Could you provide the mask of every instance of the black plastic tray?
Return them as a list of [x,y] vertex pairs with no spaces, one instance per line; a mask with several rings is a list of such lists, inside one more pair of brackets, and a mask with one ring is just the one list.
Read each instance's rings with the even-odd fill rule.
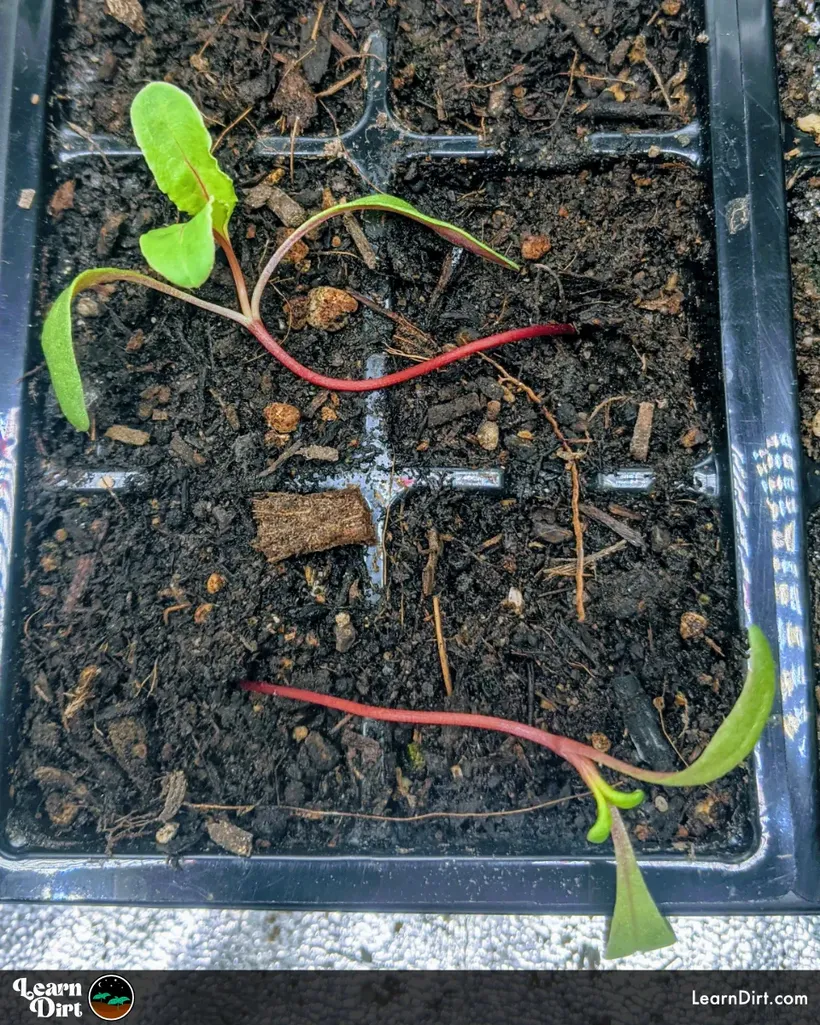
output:
[[[778,664],[781,697],[754,757],[758,818],[751,852],[738,859],[657,856],[641,860],[651,889],[667,912],[796,911],[820,908],[816,743],[810,618],[803,529],[809,493],[802,476],[783,163],[783,131],[779,112],[770,0],[704,0],[702,120],[682,133],[596,133],[563,159],[585,163],[659,151],[689,160],[712,185],[719,292],[721,436],[715,438],[717,491],[734,544],[739,628],[752,621],[770,637]],[[242,859],[225,855],[184,857],[173,865],[156,855],[103,857],[22,854],[0,839],[0,900],[337,909],[608,912],[612,907],[615,872],[607,855],[562,857],[264,856]],[[45,135],[52,0],[0,0],[0,416],[0,669],[0,779],[7,780],[13,737],[11,651],[20,626],[15,553],[23,542],[18,494],[25,412],[24,372],[29,344],[37,261],[36,238],[43,174],[49,158]],[[471,137],[425,137],[404,131],[388,112],[384,70],[372,72],[365,118],[345,139],[345,150],[384,188],[395,160],[426,155],[433,159],[498,157],[531,170],[553,170],[550,154],[533,147],[502,151]],[[58,136],[58,159],[92,159],[100,147],[111,155],[132,153],[124,144],[100,138],[93,147],[63,131]],[[295,158],[327,155],[326,142],[300,141]],[[37,199],[28,210],[18,204],[25,189],[35,189]],[[6,819],[6,783],[0,789],[0,819]],[[259,151],[273,154],[281,144],[271,139]]]

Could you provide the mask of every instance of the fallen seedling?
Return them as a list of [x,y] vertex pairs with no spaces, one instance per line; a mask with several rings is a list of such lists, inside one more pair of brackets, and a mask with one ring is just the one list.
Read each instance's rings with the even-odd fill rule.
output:
[[752,751],[771,712],[775,691],[775,668],[769,644],[759,627],[749,627],[749,656],[747,676],[737,702],[699,758],[681,772],[660,772],[639,768],[586,745],[527,724],[486,715],[456,712],[432,712],[371,706],[299,688],[261,682],[244,681],[239,685],[246,690],[324,706],[349,715],[404,724],[485,729],[506,734],[541,745],[567,761],[579,774],[596,800],[597,818],[587,834],[592,843],[602,843],[612,836],[616,865],[616,899],[605,956],[615,958],[668,946],[676,941],[672,929],[655,904],[644,881],[619,810],[638,806],[645,796],[642,790],[619,791],[605,781],[598,768],[603,766],[630,778],[666,787],[684,787],[709,784],[736,768]]
[[[171,284],[130,269],[98,268],[81,271],[55,301],[43,326],[42,347],[57,399],[64,415],[79,430],[89,430],[90,422],[72,340],[71,303],[78,291],[117,281],[146,286],[241,324],[289,371],[319,387],[334,391],[365,392],[391,386],[425,375],[473,354],[532,337],[575,333],[568,324],[543,324],[502,332],[471,342],[416,365],[379,378],[362,380],[338,379],[320,374],[296,361],[267,330],[261,316],[261,299],[272,274],[291,249],[314,229],[331,218],[362,210],[392,212],[419,222],[451,242],[505,268],[518,270],[517,264],[454,225],[427,216],[403,200],[383,193],[335,205],[310,217],[285,240],[267,262],[251,294],[230,241],[229,222],[237,200],[232,180],[219,166],[211,151],[211,139],[200,113],[187,93],[168,83],[152,82],[139,91],[131,105],[131,121],[136,140],[160,189],[189,220],[149,231],[140,237],[141,253],[151,268]],[[216,244],[224,251],[234,280],[239,310],[216,305],[181,289],[196,289],[206,282],[214,268]]]

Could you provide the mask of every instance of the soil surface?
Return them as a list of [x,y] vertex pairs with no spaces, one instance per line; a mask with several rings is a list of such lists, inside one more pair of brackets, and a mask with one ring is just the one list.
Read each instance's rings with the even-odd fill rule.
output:
[[[239,327],[127,285],[87,293],[75,307],[75,340],[95,413],[91,441],[60,420],[43,370],[29,377],[34,413],[27,473],[26,600],[20,644],[19,745],[8,834],[15,846],[75,850],[379,851],[565,853],[582,851],[594,811],[579,780],[550,754],[489,734],[340,720],[338,714],[238,692],[241,678],[277,680],[382,705],[467,710],[528,721],[658,768],[674,768],[700,752],[739,692],[742,652],[718,512],[690,486],[713,429],[706,397],[714,356],[705,345],[715,286],[707,199],[699,179],[680,164],[641,161],[553,176],[511,175],[507,168],[405,166],[392,188],[431,214],[450,218],[515,258],[535,240],[542,254],[519,274],[455,254],[440,238],[400,222],[366,223],[380,263],[370,272],[341,222],[321,228],[301,263],[284,267],[266,301],[267,322],[301,360],[326,372],[357,377],[382,336],[394,351],[422,353],[491,331],[547,320],[574,321],[578,338],[521,343],[386,394],[387,428],[396,466],[505,467],[507,497],[420,490],[392,509],[386,539],[389,582],[381,603],[369,604],[362,548],[341,548],[270,565],[255,548],[250,496],[317,470],[344,470],[364,443],[364,401],[349,394],[325,397],[280,368]],[[488,116],[469,84],[494,82],[524,64],[497,110],[504,132],[539,131],[537,117],[575,137],[603,86],[628,72],[604,105],[635,109],[634,124],[668,112],[653,66],[681,124],[692,114],[675,76],[692,58],[694,26],[686,3],[663,3],[573,4],[605,58],[595,62],[564,24],[530,20],[536,4],[371,3],[339,3],[333,29],[357,50],[380,17],[394,38],[396,74],[415,66],[407,83],[394,83],[396,109],[416,127],[456,133]],[[219,129],[251,107],[218,151],[241,192],[231,231],[240,260],[251,276],[283,227],[270,208],[253,209],[246,195],[270,173],[250,152],[256,132],[277,130],[275,96],[315,19],[313,4],[144,4],[145,34],[139,36],[86,1],[69,13],[56,91],[82,130],[127,134],[127,105],[141,81],[164,76],[189,89]],[[64,167],[59,178],[44,235],[42,310],[78,269],[97,264],[140,266],[138,234],[175,218],[139,159],[109,165],[97,158]],[[711,788],[665,793],[656,787],[628,822],[645,850],[741,851],[750,843],[748,775],[742,769]],[[322,283],[387,298],[405,323],[358,311],[337,334],[295,326],[283,303]],[[573,564],[570,482],[555,434],[527,389],[541,398],[578,452],[582,501],[610,518],[583,513],[585,551],[602,553],[585,581],[586,622],[577,622],[573,579],[550,571]],[[345,165],[285,163],[277,184],[308,211],[319,208],[326,188],[338,199],[371,191]],[[646,464],[657,476],[651,495],[601,491],[598,474],[637,465],[630,449],[641,402],[654,404]],[[316,466],[296,455],[265,476],[288,440],[271,434],[263,412],[275,400],[301,409],[300,442],[338,450],[338,463]],[[446,698],[429,597],[421,587],[434,530],[440,545],[432,593],[439,596],[454,694]],[[328,97],[309,130],[355,121],[362,99],[358,81]],[[57,486],[87,471],[130,472],[130,488],[85,493]],[[333,52],[311,90],[321,91],[359,65]],[[201,295],[230,304],[231,278],[222,261]],[[112,425],[145,432],[141,446],[106,436]],[[348,613],[356,637],[340,642],[336,616]],[[365,813],[373,818],[308,814],[292,808]],[[648,62],[627,57],[643,32]],[[500,814],[552,801],[557,807],[524,814]],[[435,814],[412,824],[378,819]]]
[[[820,461],[820,255],[817,244],[818,226],[820,222],[820,159],[813,162],[787,166],[795,332],[802,415],[802,437],[805,453],[814,464]],[[819,22],[805,13],[806,5],[798,3],[775,7],[781,102],[784,115],[793,126],[799,119],[820,111],[820,80],[817,75]],[[820,518],[816,513],[809,521],[808,552],[814,592],[815,660],[820,647],[820,610],[816,582],[820,573]],[[816,479],[814,467],[809,463],[809,473]]]

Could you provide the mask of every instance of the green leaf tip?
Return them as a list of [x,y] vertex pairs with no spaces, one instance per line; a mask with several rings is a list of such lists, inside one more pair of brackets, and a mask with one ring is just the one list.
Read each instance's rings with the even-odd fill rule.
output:
[[197,288],[209,278],[215,262],[215,248],[212,235],[213,225],[213,199],[209,201],[191,220],[150,231],[142,235],[139,240],[141,252],[150,266],[177,286],[184,288]]
[[78,292],[104,282],[139,277],[132,272],[122,271],[112,268],[97,268],[83,271],[62,291],[53,304],[44,322],[41,337],[42,349],[58,403],[67,420],[78,430],[87,431],[91,425],[84,397],[83,386],[74,350],[72,332],[71,307],[73,299]]
[[131,122],[135,137],[158,186],[181,211],[194,217],[211,198],[214,202],[213,226],[224,235],[237,200],[232,180],[221,169],[211,151],[211,139],[201,114],[191,98],[182,90],[169,83],[152,81],[138,92],[131,104]]
[[504,255],[482,242],[466,231],[448,222],[431,217],[423,213],[406,200],[387,194],[373,194],[332,207],[316,216],[324,219],[337,213],[369,209],[393,213],[412,219],[426,226],[455,245],[466,249],[490,261],[513,270],[519,270],[519,265]]
[[769,642],[761,629],[753,625],[748,628],[749,653],[747,673],[743,688],[735,704],[703,752],[694,763],[682,771],[671,774],[653,773],[651,778],[665,786],[681,787],[707,784],[725,775],[740,764],[753,750],[771,713],[776,689],[776,669]]
[[674,931],[656,906],[643,878],[626,829],[618,811],[612,810],[612,837],[615,850],[616,866],[616,900],[605,953],[606,958],[611,959],[623,957],[640,952],[648,952],[668,946],[676,942]]

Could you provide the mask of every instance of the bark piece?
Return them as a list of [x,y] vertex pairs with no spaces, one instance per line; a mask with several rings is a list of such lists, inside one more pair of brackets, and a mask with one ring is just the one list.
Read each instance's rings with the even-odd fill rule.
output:
[[445,403],[439,404],[430,408],[427,419],[429,427],[436,427],[482,410],[483,404],[478,394],[472,392]]
[[301,225],[307,218],[307,214],[304,208],[283,190],[275,186],[269,186],[266,204],[282,222],[287,227],[295,228]]
[[642,402],[639,406],[637,417],[630,446],[630,455],[639,462],[647,462],[654,412],[654,404],[650,402]]
[[183,770],[172,770],[163,782],[164,805],[159,817],[163,823],[167,823],[175,817],[185,799],[187,792],[187,779]]
[[606,64],[607,58],[607,52],[602,43],[600,43],[582,19],[582,16],[562,0],[542,0],[542,11],[558,20],[572,35],[581,50],[599,64]]
[[299,450],[299,454],[304,458],[315,461],[324,462],[337,462],[339,459],[339,449],[329,446],[313,445],[303,447]]
[[353,544],[373,544],[377,541],[370,511],[358,487],[307,494],[267,493],[253,498],[253,514],[257,527],[257,536],[253,546],[263,553],[270,562],[275,563],[296,555],[326,550],[339,546]]
[[52,196],[48,205],[48,211],[53,216],[73,208],[74,204],[75,186],[75,180],[71,179],[62,183]]
[[127,27],[136,34],[141,35],[145,33],[145,20],[143,8],[139,0],[105,0],[104,7],[106,13]]
[[150,435],[146,432],[128,427],[123,425],[113,425],[107,429],[105,436],[110,439],[129,445],[139,447],[145,445],[150,439]]
[[210,838],[215,844],[232,853],[240,856],[247,857],[252,853],[253,841],[253,834],[227,822],[215,821],[208,822],[206,827]]
[[623,538],[634,547],[640,548],[644,546],[644,539],[637,531],[616,519],[616,518],[592,505],[581,503],[579,507],[580,512],[588,517],[597,521]]
[[186,442],[178,434],[174,434],[168,447],[172,453],[184,462],[193,467],[198,467],[204,465],[206,461],[205,457]]

